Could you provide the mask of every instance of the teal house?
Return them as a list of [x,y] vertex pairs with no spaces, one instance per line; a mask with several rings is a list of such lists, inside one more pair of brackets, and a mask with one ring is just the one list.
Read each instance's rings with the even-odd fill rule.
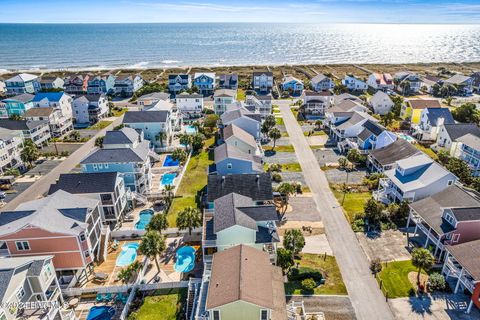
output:
[[33,107],[33,101],[34,95],[28,93],[24,93],[19,95],[2,100],[0,104],[0,118],[9,118],[15,115],[22,116],[25,112]]

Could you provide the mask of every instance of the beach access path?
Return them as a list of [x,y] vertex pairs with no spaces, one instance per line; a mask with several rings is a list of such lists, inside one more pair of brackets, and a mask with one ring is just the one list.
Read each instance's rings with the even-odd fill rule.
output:
[[369,268],[369,262],[347,220],[341,208],[330,189],[326,176],[320,167],[301,129],[290,108],[292,101],[284,100],[277,100],[272,103],[279,106],[288,134],[305,177],[306,182],[311,191],[319,213],[319,220],[323,221],[326,234],[338,264],[357,318],[361,320],[393,320],[394,318],[387,302]]

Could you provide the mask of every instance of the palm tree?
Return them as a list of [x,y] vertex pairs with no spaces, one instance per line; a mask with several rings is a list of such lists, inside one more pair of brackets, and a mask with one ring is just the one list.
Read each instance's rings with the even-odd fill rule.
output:
[[179,230],[183,230],[188,229],[189,233],[189,235],[191,235],[192,229],[200,227],[202,224],[202,219],[201,212],[196,208],[191,207],[187,207],[179,213],[176,220],[177,226]]
[[163,253],[166,248],[165,239],[158,231],[150,230],[142,237],[142,241],[139,247],[140,252],[144,255],[155,261],[158,270],[160,273],[160,266],[157,257]]
[[412,250],[412,265],[418,268],[417,279],[417,284],[420,284],[420,275],[422,270],[427,271],[433,266],[434,262],[434,258],[430,252],[427,249],[423,248],[416,248]]
[[273,146],[272,150],[274,150],[276,145],[276,140],[280,138],[281,138],[281,133],[279,129],[278,128],[274,128],[270,130],[268,135],[273,141]]
[[167,138],[167,134],[165,132],[161,132],[155,136],[155,139],[160,142],[160,147],[163,148],[164,146],[164,140]]
[[124,284],[128,282],[132,276],[132,271],[129,267],[122,269],[119,272],[117,277],[121,280]]
[[192,142],[192,137],[190,135],[186,134],[182,134],[179,139],[180,144],[181,144],[187,147],[186,148],[188,151]]
[[147,231],[153,230],[157,231],[161,234],[163,230],[166,230],[169,226],[169,225],[166,214],[157,214],[153,216],[151,220],[147,226]]
[[284,182],[277,187],[277,192],[279,192],[282,196],[282,206],[283,210],[282,214],[286,214],[285,213],[288,207],[289,197],[296,192],[296,188],[294,184],[286,182]]
[[31,167],[34,161],[37,160],[40,155],[37,147],[33,142],[31,139],[26,139],[24,143],[23,148],[20,155],[22,161],[28,163],[30,168]]
[[175,187],[172,185],[165,185],[163,191],[162,191],[165,195],[165,212],[167,212],[172,202],[174,196],[173,191]]

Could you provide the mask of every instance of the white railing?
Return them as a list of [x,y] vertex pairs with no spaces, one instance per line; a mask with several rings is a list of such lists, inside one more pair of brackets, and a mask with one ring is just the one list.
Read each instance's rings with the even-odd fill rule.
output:
[[137,288],[141,291],[157,290],[162,289],[186,288],[188,287],[188,285],[189,281],[177,281],[175,282],[163,282],[144,284],[138,284]]
[[202,246],[205,247],[216,247],[216,240],[203,240],[202,242]]
[[70,288],[62,289],[63,296],[64,295],[68,297],[77,296],[84,294],[93,293],[117,293],[126,292],[131,288],[133,287],[133,284],[124,284],[126,285],[110,286],[100,286],[80,288]]

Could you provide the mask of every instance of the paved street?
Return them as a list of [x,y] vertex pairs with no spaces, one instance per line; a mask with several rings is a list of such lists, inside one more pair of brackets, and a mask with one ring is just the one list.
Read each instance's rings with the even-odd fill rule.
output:
[[338,263],[352,303],[357,319],[374,320],[394,320],[393,315],[386,301],[369,269],[369,263],[339,205],[329,188],[328,182],[305,138],[289,107],[290,101],[276,100],[274,104],[279,105],[291,142],[295,148],[297,157],[304,173],[305,179],[313,194],[320,215],[319,219],[323,221],[328,239]]
[[24,202],[36,199],[44,195],[48,190],[51,184],[55,183],[61,174],[70,172],[94,147],[94,142],[97,137],[105,135],[106,131],[110,130],[115,126],[121,124],[123,116],[114,121],[112,124],[98,132],[95,136],[70,155],[67,159],[54,168],[48,173],[34,183],[27,189],[5,205],[1,210],[2,211],[14,210],[18,205]]

